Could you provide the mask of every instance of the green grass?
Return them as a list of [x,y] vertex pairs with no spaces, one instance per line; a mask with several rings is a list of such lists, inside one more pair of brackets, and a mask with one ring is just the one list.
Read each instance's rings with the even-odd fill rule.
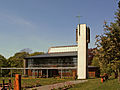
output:
[[22,79],[22,87],[27,87],[25,86],[29,87],[33,86],[37,86],[42,85],[40,86],[46,85],[53,84],[61,82],[63,82],[71,80],[72,79],[62,79],[58,78],[60,79],[54,78],[35,78],[37,79],[33,78],[29,79],[30,78],[26,79]]
[[75,85],[74,88],[70,88],[69,90],[120,90],[120,83],[118,83],[118,79],[112,79],[108,80],[103,83],[102,84],[100,79],[88,79],[88,82],[83,83]]
[[[101,83],[101,79],[99,78],[95,79],[88,79],[88,82],[82,83],[76,85],[72,88],[68,89],[71,90],[120,90],[120,83],[118,83],[118,79],[112,79],[108,80],[103,83]],[[34,78],[31,77],[27,78],[22,78],[22,82],[21,80],[22,84],[22,88],[29,87],[39,86],[42,85],[42,86],[45,85],[53,84],[61,82],[69,81],[70,80],[74,80],[72,79],[67,79],[53,78]],[[5,77],[1,77],[3,78],[0,78],[0,83],[2,83],[2,79],[5,79],[5,82],[8,82],[9,78]],[[12,83],[14,82],[14,78],[10,78],[12,79]]]
[[[26,78],[22,78],[21,82],[22,88],[24,88],[28,87],[26,88],[31,87],[40,86],[52,84],[63,82],[71,80],[74,80],[72,79],[67,79],[53,78],[38,78],[28,77]],[[5,79],[5,83],[7,83],[10,78],[12,81],[12,85],[13,85],[15,78],[1,77],[0,80],[1,85],[2,83],[2,79]]]

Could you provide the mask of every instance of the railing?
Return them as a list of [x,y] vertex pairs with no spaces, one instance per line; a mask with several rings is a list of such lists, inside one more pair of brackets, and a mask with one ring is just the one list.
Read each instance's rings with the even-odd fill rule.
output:
[[3,78],[2,82],[4,83],[0,84],[0,90],[7,90],[10,89],[8,90],[12,89],[12,83],[10,78],[8,83],[5,83],[5,80]]

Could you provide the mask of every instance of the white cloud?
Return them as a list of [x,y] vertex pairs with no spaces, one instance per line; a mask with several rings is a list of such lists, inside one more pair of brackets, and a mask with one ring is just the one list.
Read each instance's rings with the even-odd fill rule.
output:
[[4,22],[9,24],[13,24],[23,27],[31,28],[32,30],[32,28],[36,28],[36,25],[22,17],[17,16],[3,13],[0,13],[0,20]]

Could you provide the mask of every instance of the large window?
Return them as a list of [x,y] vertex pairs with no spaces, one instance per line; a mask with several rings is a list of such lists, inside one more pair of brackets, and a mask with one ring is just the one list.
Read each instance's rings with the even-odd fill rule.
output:
[[28,62],[28,67],[75,67],[77,64],[77,57],[58,57],[56,58],[43,58],[33,59],[29,59]]

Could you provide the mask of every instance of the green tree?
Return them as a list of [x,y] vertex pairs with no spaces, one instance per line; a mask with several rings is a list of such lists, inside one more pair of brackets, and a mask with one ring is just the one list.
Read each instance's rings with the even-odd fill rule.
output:
[[94,55],[92,62],[93,63],[90,65],[95,66],[99,67],[99,58],[95,56]]
[[4,56],[0,55],[0,67],[4,67],[7,66],[7,60]]
[[[19,53],[15,53],[15,55],[9,58],[8,61],[10,67],[21,68],[23,68],[24,64],[24,58],[29,56],[30,55],[26,52],[17,52]],[[22,73],[22,70],[12,70],[13,74],[16,73]]]
[[101,73],[107,73],[111,74],[109,73],[114,72],[117,76],[118,69],[120,65],[119,61],[120,63],[120,0],[118,4],[118,9],[116,13],[115,12],[116,17],[114,18],[116,18],[115,22],[111,22],[110,25],[107,25],[106,21],[104,24],[104,33],[101,35],[97,35],[96,38],[96,43],[97,47],[96,54],[96,58],[97,56],[99,60],[100,70],[101,68]]
[[19,52],[17,53],[13,56],[8,59],[8,60],[10,67],[20,67],[18,68],[23,67],[23,64],[24,58],[29,56],[30,55],[26,52]]
[[[0,55],[0,68],[3,67],[8,67],[8,63],[6,58],[4,56]],[[2,73],[3,76],[7,74],[8,74],[9,71],[7,70],[3,70]],[[1,72],[1,71],[0,70],[0,72]]]
[[35,53],[31,53],[30,56],[32,56],[44,54],[44,52],[33,52]]
[[32,54],[32,50],[29,48],[25,48],[19,51],[22,52],[26,52],[30,54],[31,52]]

